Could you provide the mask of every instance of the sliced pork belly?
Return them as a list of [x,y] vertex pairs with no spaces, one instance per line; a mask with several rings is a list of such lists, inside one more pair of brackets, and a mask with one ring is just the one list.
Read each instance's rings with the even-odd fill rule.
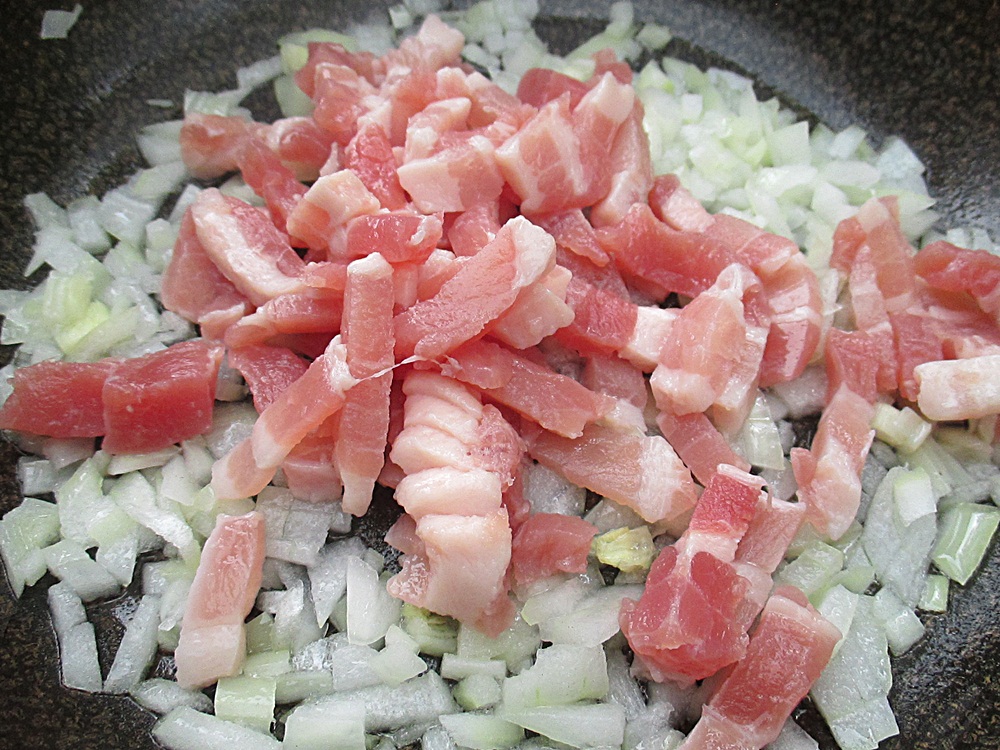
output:
[[227,329],[224,338],[226,345],[235,348],[266,344],[285,334],[332,334],[340,329],[343,305],[340,294],[311,290],[279,295],[267,301],[252,313],[242,318]]
[[[228,321],[222,329],[252,310],[251,302],[226,278],[206,252],[197,235],[192,210],[188,209],[184,215],[170,261],[164,271],[161,289],[161,301],[165,308],[196,324],[202,324],[222,315]],[[216,338],[221,326],[209,326],[210,331],[203,331],[203,336]]]
[[425,216],[407,212],[401,211],[362,215],[348,222],[345,241],[347,259],[362,258],[376,252],[390,263],[424,263],[433,252],[442,236],[442,221],[437,215]]
[[348,222],[355,217],[376,213],[380,208],[379,202],[355,173],[348,169],[343,169],[334,173],[320,177],[308,190],[289,215],[287,224],[289,233],[303,240],[313,250],[325,250],[332,254],[327,259],[340,259],[344,252],[345,238],[340,236]]
[[238,165],[245,182],[258,195],[263,198],[275,226],[282,232],[286,231],[288,217],[308,189],[301,183],[293,170],[284,164],[277,154],[259,137],[249,137],[238,155]]
[[189,112],[185,117],[180,133],[181,156],[187,169],[198,179],[213,179],[237,170],[240,151],[251,133],[266,129],[267,125],[252,122],[243,118]]
[[591,208],[590,218],[595,226],[613,225],[621,221],[633,203],[646,201],[654,182],[649,141],[643,126],[643,110],[641,102],[636,98],[629,115],[617,133],[609,155],[611,176],[609,192]]
[[497,161],[505,179],[519,197],[524,211],[530,213],[545,213],[589,206],[606,195],[611,187],[611,170],[606,158],[621,126],[632,110],[634,93],[630,86],[621,85],[611,74],[607,74],[571,108],[569,93],[547,104],[496,152]]
[[697,497],[690,473],[665,440],[658,436],[646,436],[631,430],[625,431],[592,424],[586,427],[580,437],[568,438],[542,430],[535,430],[525,436],[528,453],[539,462],[564,476],[573,483],[591,490],[633,509],[649,523],[675,518],[692,507]]
[[344,167],[352,171],[378,200],[383,207],[392,211],[403,209],[407,203],[407,197],[400,184],[396,172],[398,165],[387,135],[381,127],[373,123],[361,128],[348,145],[345,152]]
[[595,230],[580,208],[560,212],[528,216],[532,222],[537,224],[553,235],[559,247],[564,248],[577,255],[590,261],[597,266],[603,267],[608,265],[610,258],[600,245]]
[[874,413],[874,406],[845,386],[841,386],[824,410],[810,449],[794,448],[791,453],[792,466],[798,486],[798,499],[806,505],[806,519],[821,533],[835,540],[842,536],[856,516],[861,497],[861,472],[874,435],[869,426]]
[[759,750],[775,740],[792,711],[805,696],[828,662],[842,634],[819,614],[797,590],[786,587],[778,590],[768,601],[750,640],[746,654],[726,676],[702,711],[701,718],[680,748],[686,750]]
[[592,541],[598,532],[598,528],[579,517],[547,513],[537,513],[529,516],[518,528],[513,538],[512,547],[511,569],[515,581],[518,585],[525,586],[560,572],[571,573],[582,573],[586,571]]
[[337,441],[335,456],[344,489],[342,504],[345,511],[357,516],[363,515],[371,501],[375,483],[383,467],[389,423],[389,403],[393,361],[393,268],[380,254],[374,253],[349,264],[344,301],[344,320],[341,334],[346,346],[346,360],[351,375],[361,381],[347,391],[340,415],[340,433],[350,438]]
[[679,178],[672,174],[655,176],[648,198],[648,203],[656,217],[677,231],[703,232],[713,223],[713,217],[691,193],[682,186]]
[[486,515],[429,514],[416,521],[414,531],[422,549],[415,549],[402,557],[402,570],[388,581],[387,588],[391,594],[405,601],[474,626],[487,624],[498,599],[506,599],[505,575],[510,562],[511,534],[506,511],[502,507]]
[[651,568],[643,594],[638,601],[625,599],[620,614],[620,624],[630,646],[656,681],[668,679],[685,685],[709,676],[744,657],[749,639],[747,632],[759,609],[753,603],[753,582],[740,575],[733,562],[740,539],[747,531],[757,508],[761,493],[759,480],[744,472],[731,469],[715,473],[699,499],[689,526],[677,543],[662,550]]
[[244,620],[252,608],[261,583],[265,548],[264,517],[255,512],[242,516],[219,516],[214,529],[205,544],[189,594],[182,623],[180,639],[175,652],[178,684],[187,689],[202,688],[214,683],[220,678],[239,674],[246,655]]
[[510,308],[499,316],[488,328],[490,335],[516,349],[525,349],[537,345],[544,339],[570,324],[574,318],[574,310],[566,303],[567,291],[572,275],[570,271],[557,264],[546,274],[522,290]]
[[305,374],[288,386],[261,414],[254,426],[251,436],[214,464],[212,483],[216,496],[222,499],[236,499],[256,495],[273,477],[276,470],[299,442],[343,406],[346,392],[358,381],[351,376],[346,360],[346,349],[339,336],[333,339],[325,352],[311,363]]
[[423,470],[405,476],[399,483],[394,494],[396,500],[409,516],[419,519],[428,514],[488,515],[500,508],[502,491],[499,477],[493,472],[478,468],[466,469],[446,466]]
[[196,339],[175,344],[164,350],[119,362],[104,382],[101,394],[104,420],[103,450],[113,453],[138,453],[158,450],[208,431],[211,427],[218,373],[223,354],[221,344]]
[[994,320],[1000,320],[1000,258],[985,250],[967,250],[943,241],[938,241],[929,244],[918,252],[915,258],[915,272],[934,288],[949,292],[965,292],[972,296],[983,311],[993,316]]
[[921,411],[929,420],[946,421],[973,419],[1000,413],[1000,354],[988,354],[957,360],[935,361],[923,363],[916,366],[914,372],[918,387],[917,403]]
[[877,279],[877,273],[870,247],[862,246],[857,251],[849,271],[848,282],[853,317],[857,330],[867,335],[875,360],[872,372],[879,393],[893,394],[898,388],[898,362],[893,329]]
[[241,201],[223,196],[216,188],[210,188],[200,192],[191,208],[191,212],[199,242],[208,256],[223,275],[254,305],[261,305],[276,296],[300,291],[304,287],[299,276],[305,265],[291,247],[286,236],[281,233],[260,210]]
[[253,345],[231,349],[226,353],[229,366],[239,371],[244,378],[251,393],[256,410],[260,413],[277,398],[279,394],[307,371],[309,365],[304,359],[288,348],[260,345]]
[[398,315],[395,321],[396,354],[399,359],[413,354],[426,359],[438,358],[463,343],[478,336],[486,325],[497,318],[515,302],[518,292],[546,274],[554,265],[555,247],[552,237],[520,216],[506,223],[491,242],[462,266],[455,275],[446,281],[434,297],[419,302]]
[[660,351],[660,362],[654,371],[650,381],[659,409],[678,415],[703,412],[716,405],[728,410],[741,410],[755,392],[767,334],[767,317],[761,314],[761,285],[759,279],[745,266],[734,264],[723,270],[714,284],[684,307],[674,321]]
[[598,420],[612,404],[606,398],[589,390],[573,379],[559,374],[546,366],[491,342],[477,340],[452,352],[447,363],[442,368],[442,372],[473,385],[489,398],[515,411],[556,434],[568,437],[581,436],[585,426]]
[[573,313],[572,321],[555,333],[557,340],[585,355],[614,353],[626,348],[634,332],[638,316],[638,306],[613,292],[593,285],[584,280],[574,276],[567,287],[566,300]]

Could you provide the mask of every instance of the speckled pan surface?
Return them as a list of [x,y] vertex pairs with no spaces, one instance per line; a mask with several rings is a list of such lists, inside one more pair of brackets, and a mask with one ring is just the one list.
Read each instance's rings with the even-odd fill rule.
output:
[[[974,224],[1000,234],[1000,4],[983,0],[787,0],[676,0],[635,3],[639,19],[666,22],[682,41],[675,51],[698,62],[724,63],[753,76],[763,87],[837,129],[855,121],[877,136],[903,135],[929,167],[928,181],[948,224]],[[23,194],[44,189],[61,204],[87,192],[102,192],[118,183],[139,164],[132,134],[143,124],[178,115],[145,104],[151,98],[181,99],[185,87],[208,89],[229,86],[234,68],[273,53],[273,42],[282,32],[318,25],[338,25],[367,14],[376,3],[264,0],[85,0],[83,16],[65,41],[38,40],[42,14],[55,0],[7,2],[0,13],[0,117],[0,286],[25,285],[19,273],[30,251],[30,224],[20,205]],[[995,546],[987,565],[965,589],[956,593],[948,616],[929,618],[927,638],[897,665],[892,699],[903,734],[885,748],[1000,748],[1000,554]],[[147,732],[154,719],[126,699],[78,694],[59,687],[55,644],[41,591],[31,590],[17,603],[0,583],[0,749],[134,749],[155,747]],[[561,0],[543,3],[543,31],[559,50],[599,28],[592,19],[606,16],[606,4]],[[14,451],[0,444],[0,514],[20,501],[13,473]],[[99,630],[118,633],[113,602],[90,609]],[[807,711],[800,719],[832,747],[817,718]],[[364,531],[369,538],[378,535],[378,522]]]

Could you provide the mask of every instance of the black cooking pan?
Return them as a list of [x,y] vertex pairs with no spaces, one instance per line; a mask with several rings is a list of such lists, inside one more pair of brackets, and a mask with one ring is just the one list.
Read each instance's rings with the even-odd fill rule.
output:
[[[678,38],[669,51],[698,63],[723,65],[753,76],[763,93],[776,93],[807,116],[838,129],[857,122],[877,139],[894,133],[904,137],[928,166],[928,181],[948,226],[972,224],[1000,236],[1000,6],[985,0],[674,0],[635,3],[637,18],[667,23]],[[83,0],[84,13],[65,41],[40,41],[41,14],[58,0],[25,0],[3,3],[0,52],[0,287],[25,286],[20,270],[30,254],[31,226],[20,202],[24,194],[43,189],[61,205],[88,192],[100,194],[119,183],[140,165],[133,136],[141,125],[180,114],[148,106],[147,98],[182,100],[184,88],[217,89],[233,86],[233,69],[274,53],[273,41],[284,32],[316,25],[336,26],[361,19],[383,3],[286,0]],[[983,570],[963,589],[955,586],[949,614],[925,618],[929,634],[910,654],[896,662],[892,700],[902,735],[884,743],[885,748],[1000,748],[1000,555],[996,544]],[[42,589],[30,590],[17,602],[0,582],[0,748],[138,749],[156,747],[147,734],[154,719],[125,698],[83,695],[59,685],[57,654]],[[562,53],[600,28],[608,5],[561,0],[542,3],[541,33]],[[15,449],[0,444],[0,514],[20,502],[14,473]],[[107,668],[113,640],[121,631],[113,602],[89,608],[102,636],[101,655]],[[816,714],[805,706],[798,718],[828,747],[834,746]],[[368,539],[379,536],[378,522],[362,529]]]

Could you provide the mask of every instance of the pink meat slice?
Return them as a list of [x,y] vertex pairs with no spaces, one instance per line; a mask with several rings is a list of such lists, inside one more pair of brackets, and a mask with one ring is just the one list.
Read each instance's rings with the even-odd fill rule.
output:
[[679,178],[672,174],[655,176],[648,198],[648,203],[656,218],[678,231],[703,232],[713,223],[714,218],[690,192],[682,186]]
[[361,381],[347,392],[340,416],[340,433],[348,438],[337,441],[335,456],[344,488],[343,507],[345,511],[359,516],[364,514],[370,504],[375,483],[383,467],[389,421],[389,405],[393,360],[393,268],[381,255],[375,253],[349,264],[345,301],[344,323],[341,334],[346,345],[346,359],[351,375]]
[[918,275],[934,288],[949,292],[965,292],[972,296],[983,311],[997,319],[1000,314],[1000,259],[985,250],[968,250],[944,241],[938,241],[929,244],[918,252],[915,258],[915,269]]
[[736,747],[757,750],[774,741],[794,709],[805,696],[828,662],[842,634],[819,614],[797,590],[785,587],[776,591],[767,602],[751,638],[746,654],[726,677],[702,711],[701,718],[681,747],[685,750],[731,750]]
[[238,165],[245,182],[265,201],[275,226],[282,232],[286,231],[288,217],[308,189],[300,182],[296,173],[283,162],[260,137],[249,137],[238,154]]
[[638,306],[613,291],[596,286],[574,275],[568,286],[566,300],[574,315],[572,322],[558,331],[555,337],[562,343],[585,355],[610,354],[625,349],[634,331],[638,316]]
[[542,430],[533,430],[525,436],[528,453],[540,463],[561,474],[574,484],[584,487],[633,509],[649,523],[675,518],[695,505],[696,491],[690,474],[667,441],[658,436],[646,436],[631,430],[619,430],[590,423],[578,438],[569,438]]
[[164,272],[161,288],[161,301],[165,308],[194,323],[200,324],[218,314],[232,312],[232,317],[238,319],[250,311],[252,306],[248,299],[226,278],[206,252],[197,236],[195,222],[190,208],[184,214],[171,258]]
[[591,208],[590,219],[595,226],[613,225],[621,221],[633,203],[646,201],[654,182],[649,141],[643,126],[643,106],[637,98],[629,115],[617,133],[609,155],[611,176],[609,192]]
[[491,201],[472,206],[459,214],[451,215],[445,230],[447,240],[456,256],[473,256],[492,240],[501,227],[499,215],[499,201]]
[[288,232],[301,239],[313,250],[325,250],[334,254],[326,259],[338,259],[343,252],[343,238],[339,236],[352,218],[375,213],[381,208],[379,202],[355,173],[348,169],[344,169],[325,175],[316,180],[288,216]]
[[289,489],[296,498],[310,502],[325,503],[339,501],[342,496],[342,483],[334,460],[335,435],[320,434],[328,429],[325,423],[313,434],[307,436],[292,449],[281,465],[282,471]]
[[635,95],[630,86],[622,85],[607,73],[597,85],[590,89],[571,110],[569,93],[541,107],[535,116],[497,151],[497,160],[504,177],[520,199],[523,210],[529,213],[545,213],[589,206],[606,195],[611,187],[611,171],[606,156],[612,148],[619,129],[632,110]]
[[536,215],[530,215],[530,219],[553,235],[558,245],[592,262],[597,266],[606,266],[611,260],[598,241],[595,230],[580,208],[560,212]]
[[526,349],[537,345],[545,338],[552,335],[572,322],[574,317],[574,311],[566,302],[567,292],[572,276],[570,271],[557,264],[545,275],[521,290],[512,306],[498,317],[487,329],[491,336],[516,349]]
[[633,205],[620,223],[600,228],[597,232],[602,248],[612,257],[617,268],[633,285],[660,301],[672,291],[692,298],[712,285],[722,270],[736,260],[732,251],[717,239],[702,232],[677,231],[658,219],[648,205],[640,203]]
[[276,399],[278,395],[306,372],[309,363],[290,349],[263,345],[253,345],[231,349],[226,353],[229,366],[239,371],[246,381],[251,393],[256,410],[260,413]]
[[1000,354],[992,353],[963,359],[926,362],[915,366],[914,373],[918,388],[917,403],[921,411],[929,420],[946,421],[973,419],[1000,413],[1000,384],[997,380],[997,369],[1000,365]]
[[528,517],[518,528],[513,537],[511,561],[511,569],[515,582],[522,587],[558,573],[581,573],[586,571],[592,541],[598,532],[597,527],[579,517],[547,513],[536,513]]
[[347,224],[346,242],[347,256],[352,259],[364,257],[376,252],[381,254],[390,263],[422,263],[427,260],[436,247],[442,235],[442,220],[436,215],[426,216],[400,211],[363,215],[353,219]]
[[680,457],[700,484],[706,484],[716,472],[721,464],[731,466],[749,472],[750,466],[746,460],[734,452],[724,437],[704,413],[694,413],[681,416],[673,415],[667,412],[660,412],[657,418],[657,423],[663,435]]
[[651,568],[643,594],[638,601],[625,599],[620,614],[620,624],[629,644],[655,679],[688,684],[713,674],[744,657],[749,639],[747,632],[758,610],[749,600],[752,582],[740,575],[732,563],[740,540],[749,528],[761,495],[760,482],[745,472],[728,470],[715,473],[699,499],[689,526],[678,542],[662,551]]
[[426,156],[409,159],[396,170],[400,184],[420,211],[426,213],[463,211],[476,205],[498,199],[504,186],[504,178],[499,167],[495,144],[484,133],[468,131],[459,138],[442,139],[441,148]]
[[376,124],[370,124],[361,128],[347,146],[345,154],[344,167],[352,171],[378,200],[383,207],[392,211],[403,209],[407,203],[407,197],[400,184],[396,172],[398,165],[390,142],[383,129]]
[[226,329],[224,340],[227,346],[235,348],[265,344],[283,334],[332,333],[340,329],[343,305],[339,294],[329,293],[325,290],[310,290],[279,295],[268,301]]
[[509,408],[556,434],[571,438],[580,436],[587,425],[599,419],[610,405],[607,399],[589,390],[573,379],[559,374],[546,366],[491,342],[477,340],[452,352],[442,371],[479,389],[488,398]]
[[240,516],[219,516],[214,529],[205,544],[189,594],[182,623],[180,639],[175,651],[178,684],[187,689],[198,689],[214,683],[220,678],[239,673],[246,655],[246,641],[244,621],[252,608],[261,583],[265,549],[264,517],[255,512]]
[[333,339],[325,352],[311,363],[305,374],[291,384],[263,411],[255,424],[250,438],[237,445],[231,452],[217,461],[213,468],[212,486],[217,497],[225,500],[255,496],[273,477],[276,470],[297,444],[314,429],[342,408],[346,392],[358,381],[350,375],[346,360],[346,348],[338,336]]
[[875,407],[861,396],[842,386],[832,398],[823,413],[811,449],[793,448],[791,455],[793,469],[798,486],[798,499],[806,505],[806,519],[821,533],[835,540],[842,536],[856,516],[861,497],[861,472],[875,432],[869,428]]
[[201,179],[213,179],[238,169],[240,152],[250,135],[267,129],[267,125],[251,122],[243,118],[195,113],[185,114],[180,133],[181,157],[192,176]]
[[857,330],[867,335],[876,360],[872,373],[875,378],[878,392],[892,395],[898,388],[898,364],[893,330],[882,293],[878,286],[877,275],[870,247],[862,246],[857,251],[849,272],[848,282],[851,300],[851,308]]
[[649,380],[659,408],[676,415],[704,412],[714,405],[737,410],[754,396],[767,334],[766,316],[759,314],[761,287],[759,279],[745,266],[734,264],[723,270],[714,284],[684,307],[671,326],[669,337],[662,344],[659,363]]
[[486,325],[498,317],[513,304],[519,291],[531,284],[548,272],[554,264],[555,247],[552,237],[520,216],[507,222],[492,241],[462,266],[455,275],[446,281],[435,296],[417,303],[397,316],[394,325],[397,358],[404,358],[413,354],[426,359],[436,359],[463,343],[480,335]]
[[840,387],[845,386],[872,404],[876,402],[878,391],[876,377],[880,364],[879,351],[873,338],[866,331],[854,331],[846,332],[832,327],[827,335],[825,350],[825,361],[827,377],[827,400],[830,400]]
[[258,306],[279,295],[300,291],[303,285],[299,277],[304,265],[285,237],[260,210],[238,200],[224,196],[214,187],[200,192],[191,209],[198,239],[208,256],[223,275],[253,304]]
[[409,516],[417,520],[428,514],[448,515],[452,514],[485,516],[497,510],[501,504],[502,493],[500,480],[496,473],[481,468],[463,469],[447,466],[420,471],[403,477],[396,488],[394,498]]
[[358,131],[358,121],[370,108],[370,101],[377,93],[377,88],[366,78],[351,66],[333,61],[318,61],[312,69],[312,98],[315,103],[313,117],[318,125],[330,135],[337,144],[345,147]]
[[769,574],[773,573],[784,558],[788,548],[800,528],[805,516],[805,504],[797,502],[789,502],[766,496],[759,499],[757,508],[747,530],[740,540],[735,557],[735,562],[753,565]]
[[601,393],[626,402],[641,410],[647,406],[648,393],[642,372],[631,363],[614,355],[597,355],[586,358],[580,383],[595,393]]
[[158,450],[208,431],[211,427],[218,371],[224,353],[220,344],[203,340],[193,340],[179,343],[161,351],[122,361],[111,371],[104,383],[101,395],[104,415],[103,450],[113,453],[137,453]]
[[506,511],[500,508],[486,515],[434,514],[424,516],[416,521],[414,531],[422,549],[415,549],[403,557],[401,571],[388,581],[387,588],[392,595],[404,601],[457,619],[472,626],[487,627],[499,599],[506,599],[506,574],[511,554],[511,533]]
[[118,365],[118,360],[105,359],[94,363],[76,363],[61,361],[43,361],[15,370],[12,380],[13,390],[0,408],[0,428],[59,438],[96,437],[105,433],[103,396],[105,382]]

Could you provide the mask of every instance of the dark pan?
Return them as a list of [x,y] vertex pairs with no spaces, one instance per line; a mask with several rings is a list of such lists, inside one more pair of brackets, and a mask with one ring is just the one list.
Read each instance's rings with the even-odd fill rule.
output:
[[[985,0],[668,0],[635,3],[637,18],[667,23],[678,39],[670,51],[698,63],[723,65],[753,76],[764,93],[776,93],[809,117],[838,129],[857,122],[876,138],[901,134],[927,164],[929,185],[948,226],[972,224],[1000,234],[1000,4]],[[61,204],[88,192],[103,193],[140,166],[133,135],[142,124],[179,115],[146,105],[150,97],[182,101],[184,88],[217,89],[232,86],[234,68],[274,53],[273,41],[282,33],[315,25],[336,26],[365,17],[377,3],[267,0],[89,0],[66,41],[41,41],[38,37],[43,11],[56,4],[45,0],[4,3],[0,52],[0,109],[4,125],[0,141],[0,287],[26,286],[20,271],[30,254],[31,226],[20,200],[27,193],[43,189]],[[983,570],[963,589],[956,586],[948,615],[925,618],[929,634],[910,654],[896,662],[892,699],[902,736],[885,742],[884,748],[1000,748],[1000,556],[996,544]],[[147,733],[154,719],[126,698],[84,695],[60,687],[56,647],[41,586],[27,592],[19,602],[0,584],[0,749],[134,749],[156,747]],[[542,3],[541,33],[562,52],[600,28],[606,4],[562,0]],[[0,444],[0,514],[19,503],[13,447]],[[105,670],[120,630],[113,602],[89,608],[100,633]],[[828,747],[834,747],[819,718],[806,707],[799,718]],[[364,525],[360,533],[377,539],[385,519]]]

